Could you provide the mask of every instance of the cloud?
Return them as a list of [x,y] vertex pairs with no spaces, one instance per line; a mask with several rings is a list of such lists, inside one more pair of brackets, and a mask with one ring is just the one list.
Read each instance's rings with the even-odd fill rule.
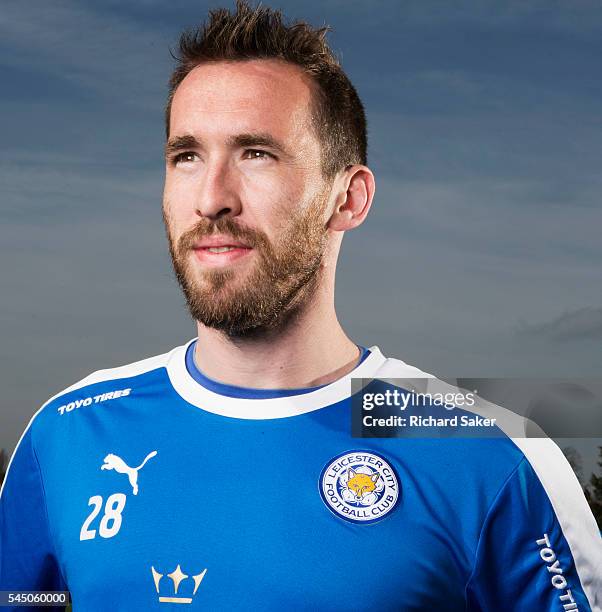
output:
[[151,205],[158,206],[161,200],[161,185],[162,177],[159,169],[126,167],[115,161],[103,159],[95,160],[92,155],[72,155],[44,152],[24,152],[11,155],[0,155],[0,179],[5,187],[3,191],[3,204],[0,215],[3,225],[0,234],[13,232],[15,226],[25,224],[31,227],[47,224],[55,227],[78,220],[88,224],[128,210],[133,211]]
[[101,97],[114,99],[144,108],[155,108],[155,102],[164,96],[168,72],[171,60],[168,50],[171,41],[159,24],[139,23],[134,19],[107,11],[103,12],[82,4],[60,0],[51,4],[36,2],[5,5],[0,16],[0,32],[1,46],[10,57],[10,67],[30,71],[39,71],[73,83]]
[[521,326],[520,332],[526,335],[561,342],[576,340],[602,338],[602,308],[586,307],[579,309],[565,312],[555,319],[544,323],[533,325],[525,325]]
[[598,0],[578,0],[568,3],[557,0],[507,0],[503,2],[496,0],[457,0],[451,4],[448,0],[407,0],[403,2],[378,2],[380,10],[374,10],[374,6],[370,3],[345,0],[335,0],[331,6],[340,10],[353,8],[350,14],[357,25],[363,28],[381,24],[389,29],[392,18],[395,17],[395,23],[409,26],[456,25],[469,23],[494,26],[498,28],[506,26],[523,26],[530,23],[543,24],[560,31],[597,32],[602,26],[602,13]]

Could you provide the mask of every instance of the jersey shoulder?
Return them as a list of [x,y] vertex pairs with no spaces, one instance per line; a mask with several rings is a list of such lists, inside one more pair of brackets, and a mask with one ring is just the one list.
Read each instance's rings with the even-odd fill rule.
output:
[[[436,426],[432,430],[431,448],[438,449],[445,441],[448,457],[457,456],[472,478],[478,476],[484,479],[493,494],[514,474],[521,463],[526,462],[532,470],[533,476],[541,482],[552,499],[557,500],[558,505],[564,505],[569,490],[571,495],[583,497],[578,481],[560,449],[541,429],[538,425],[526,417],[498,404],[488,401],[475,393],[472,405],[463,404],[461,408],[456,407],[453,412],[472,418],[485,420],[493,426],[481,428],[473,438],[471,429],[457,427],[452,436],[447,425],[443,425],[441,432]],[[471,392],[397,359],[386,359],[375,377],[406,391],[421,393],[434,397],[455,397],[458,392],[467,395]]]
[[109,401],[128,396],[134,387],[138,392],[148,384],[156,383],[158,378],[167,380],[166,367],[173,353],[183,347],[178,346],[164,353],[112,368],[101,369],[93,372],[49,398],[32,417],[27,429],[32,428],[45,427],[49,425],[49,418],[54,418],[57,414],[62,415],[84,407]]
[[418,393],[422,393],[435,397],[454,397],[456,394],[466,392],[472,401],[463,403],[458,409],[467,414],[488,419],[496,425],[494,429],[502,433],[504,437],[514,441],[518,438],[530,437],[535,438],[543,438],[547,437],[538,425],[526,417],[495,403],[486,400],[475,392],[463,389],[452,382],[445,381],[432,374],[410,365],[399,359],[387,358],[374,377],[380,380],[385,379],[395,386]]

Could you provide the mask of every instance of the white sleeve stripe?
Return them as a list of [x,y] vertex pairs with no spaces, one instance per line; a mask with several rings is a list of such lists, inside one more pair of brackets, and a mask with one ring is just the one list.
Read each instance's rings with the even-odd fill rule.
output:
[[523,453],[538,477],[548,497],[573,557],[575,567],[585,593],[593,610],[599,612],[602,608],[602,541],[599,530],[588,505],[578,480],[568,462],[557,445],[548,438],[512,438],[513,441]]

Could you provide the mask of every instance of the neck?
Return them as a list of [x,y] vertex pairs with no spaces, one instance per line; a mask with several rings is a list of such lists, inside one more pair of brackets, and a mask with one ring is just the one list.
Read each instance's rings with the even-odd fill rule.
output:
[[222,383],[245,387],[260,388],[299,388],[328,384],[349,373],[357,364],[360,352],[357,346],[347,336],[338,321],[334,307],[334,286],[329,289],[319,288],[282,326],[248,338],[230,338],[222,332],[205,326],[197,322],[198,340],[195,350],[195,361],[199,369],[206,375]]

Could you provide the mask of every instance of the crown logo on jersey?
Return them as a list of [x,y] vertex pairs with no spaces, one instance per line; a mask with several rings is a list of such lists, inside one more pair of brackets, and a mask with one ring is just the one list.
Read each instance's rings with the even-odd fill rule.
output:
[[159,584],[164,575],[160,573],[151,565],[151,569],[156,590],[159,597],[159,602],[165,603],[192,604],[192,598],[196,593],[208,569],[204,569],[201,573],[192,576],[194,583],[194,589],[192,593],[192,597],[188,596],[178,596],[178,591],[182,581],[190,577],[181,570],[180,564],[178,564],[174,571],[166,575],[173,581],[173,587],[174,595],[168,596],[160,594]]

